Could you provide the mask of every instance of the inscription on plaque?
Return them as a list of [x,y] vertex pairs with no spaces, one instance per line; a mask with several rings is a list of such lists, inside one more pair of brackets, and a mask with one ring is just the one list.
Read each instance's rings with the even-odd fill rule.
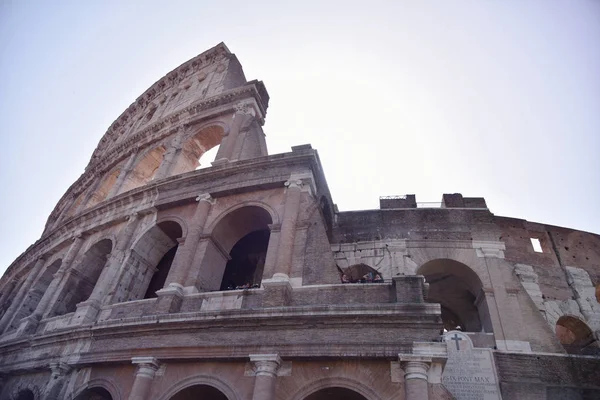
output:
[[492,349],[474,348],[470,338],[465,333],[457,331],[451,331],[444,335],[448,350],[448,360],[442,376],[442,383],[452,394],[458,400],[500,400],[501,398],[493,356]]

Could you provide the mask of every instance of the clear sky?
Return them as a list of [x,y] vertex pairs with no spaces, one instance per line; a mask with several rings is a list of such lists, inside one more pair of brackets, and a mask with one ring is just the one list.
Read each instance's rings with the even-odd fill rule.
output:
[[108,0],[64,1],[0,0],[0,188],[0,272],[41,235],[45,221],[62,194],[80,176],[101,136],[122,111],[160,77],[187,60],[222,41],[239,57],[248,79],[263,79],[271,97],[265,128],[270,154],[289,151],[292,145],[311,143],[319,152],[333,197],[340,210],[377,208],[379,195],[416,193],[418,201],[440,201],[443,192],[485,197],[492,213],[600,233],[600,0],[436,1],[190,1]]

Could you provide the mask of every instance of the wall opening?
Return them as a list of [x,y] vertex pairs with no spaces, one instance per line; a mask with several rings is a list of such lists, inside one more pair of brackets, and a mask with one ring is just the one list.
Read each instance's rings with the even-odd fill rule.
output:
[[209,150],[202,154],[198,160],[198,165],[195,170],[207,168],[212,166],[212,162],[215,161],[217,155],[220,147],[220,145],[217,145]]
[[62,295],[54,306],[50,316],[62,315],[76,311],[77,304],[86,300],[90,297],[110,254],[112,250],[112,241],[108,239],[103,239],[92,246],[86,251],[81,259],[70,273],[66,286],[67,290]]
[[336,387],[322,389],[309,395],[303,400],[367,400],[364,396],[352,390],[346,388]]
[[156,297],[156,291],[163,288],[178,249],[179,241],[183,234],[182,227],[175,221],[165,221],[159,223],[144,233],[134,244],[127,268],[133,272],[128,276],[129,282],[123,283],[126,288],[119,296],[117,302],[125,298],[131,300]]
[[417,274],[424,275],[429,287],[428,302],[440,303],[444,327],[447,331],[457,329],[470,332],[492,332],[491,322],[485,299],[482,294],[482,284],[477,274],[464,264],[450,259],[438,259],[429,262],[420,267]]
[[126,177],[122,186],[119,190],[119,193],[123,193],[148,184],[154,177],[163,159],[163,156],[166,150],[164,146],[161,145],[147,152]]
[[273,223],[269,212],[259,206],[246,206],[233,211],[221,218],[214,228],[211,233],[211,240],[206,241],[199,279],[203,290],[210,291],[226,289],[231,287],[260,285],[270,234],[269,225]]
[[340,268],[340,277],[342,283],[379,283],[383,282],[381,274],[376,270],[370,266],[361,262],[360,264],[355,264],[345,268]]
[[28,389],[24,389],[19,391],[17,396],[15,400],[35,400],[35,396],[33,392],[32,391]]
[[120,169],[115,169],[108,174],[97,187],[94,192],[90,197],[85,206],[84,209],[92,207],[106,199],[111,190],[115,184],[117,180],[120,173]]
[[540,240],[537,238],[530,238],[532,246],[535,252],[542,253],[543,251],[542,249]]
[[16,328],[22,319],[32,314],[35,310],[40,301],[53,279],[54,274],[58,271],[62,263],[62,259],[58,259],[44,269],[44,271],[40,277],[35,281],[32,287],[23,301],[22,305],[13,318],[11,325],[8,330]]
[[570,316],[562,316],[557,320],[555,332],[557,337],[567,352],[571,354],[596,354],[599,350],[592,331],[585,323],[577,318]]
[[217,389],[209,385],[195,385],[186,388],[180,391],[172,397],[171,396],[170,400],[194,400],[199,399],[222,400],[228,400],[227,396]]
[[265,263],[270,234],[269,229],[264,229],[247,234],[235,244],[230,253],[231,259],[227,262],[220,290],[242,289],[260,287]]
[[74,400],[113,400],[111,395],[106,389],[98,387],[90,388],[85,390],[77,396]]
[[211,162],[216,158],[218,147],[221,143],[224,133],[223,128],[217,125],[212,125],[201,130],[185,142],[182,148],[181,153],[175,163],[171,171],[172,175],[180,174],[211,166]]

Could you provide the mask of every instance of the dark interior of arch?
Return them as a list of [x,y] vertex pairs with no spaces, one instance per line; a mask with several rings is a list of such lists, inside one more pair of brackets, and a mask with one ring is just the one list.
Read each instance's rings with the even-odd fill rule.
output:
[[34,394],[31,390],[27,389],[26,389],[19,391],[17,396],[16,399],[17,400],[35,400],[35,398]]
[[262,277],[267,251],[269,240],[270,232],[267,228],[259,231],[252,232],[246,235],[235,244],[230,253],[231,258],[227,263],[221,285],[220,290],[228,290],[245,287],[251,287],[260,284]]
[[59,299],[58,303],[55,307],[53,315],[61,315],[76,311],[76,305],[88,299],[92,293],[95,285],[99,278],[113,247],[112,241],[108,239],[103,239],[92,246],[86,251],[81,260],[75,267],[80,274],[70,276],[68,285],[72,289],[67,292],[63,298]]
[[442,320],[446,330],[460,329],[464,331],[475,332],[491,332],[491,326],[488,313],[484,303],[476,305],[477,295],[481,292],[482,286],[481,282],[475,273],[465,265],[456,261],[447,259],[440,259],[426,263],[418,270],[418,274],[424,275],[429,286],[428,301],[441,304]]
[[331,388],[326,388],[313,393],[305,398],[304,400],[368,400],[360,394],[349,389],[337,387],[333,387]]
[[24,318],[30,315],[34,312],[42,297],[51,283],[53,276],[59,269],[62,263],[62,259],[58,259],[45,268],[44,269],[41,275],[35,282],[31,289],[27,294],[27,295],[12,321],[8,329],[11,330],[17,327],[22,318]]
[[200,399],[213,400],[228,400],[227,396],[217,389],[211,386],[207,385],[195,385],[184,389],[171,398],[170,400],[196,400]]
[[[177,223],[172,221],[167,221],[160,223],[146,234],[146,238],[147,246],[151,246],[154,251],[152,255],[147,253],[143,255],[151,264],[156,266],[156,272],[154,272],[144,295],[145,299],[158,297],[155,292],[163,288],[177,251],[178,247],[177,239],[182,237],[183,234],[181,226]],[[157,263],[158,257],[161,257]]]
[[106,389],[97,387],[93,388],[87,389],[77,396],[74,400],[114,400],[110,394]]

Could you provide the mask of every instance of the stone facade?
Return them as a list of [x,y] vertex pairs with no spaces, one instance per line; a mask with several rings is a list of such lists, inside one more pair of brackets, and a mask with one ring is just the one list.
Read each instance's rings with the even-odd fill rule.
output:
[[[382,197],[380,210],[338,212],[332,200],[318,153],[308,145],[295,146],[290,153],[268,155],[263,126],[270,97],[261,81],[246,81],[239,61],[222,43],[175,69],[152,86],[113,123],[99,143],[83,175],[68,189],[51,214],[42,236],[10,266],[0,282],[0,399],[123,399],[182,400],[196,398],[240,400],[397,399],[415,400],[464,398],[545,399],[578,399],[600,397],[600,307],[597,296],[600,276],[600,236],[491,214],[484,199],[446,193],[438,206],[421,207],[414,195]],[[483,354],[486,374],[476,378],[461,370],[457,356],[477,368],[477,355]],[[214,146],[219,148],[213,163],[197,170],[199,157]],[[535,252],[530,239],[539,239],[543,251]]]

